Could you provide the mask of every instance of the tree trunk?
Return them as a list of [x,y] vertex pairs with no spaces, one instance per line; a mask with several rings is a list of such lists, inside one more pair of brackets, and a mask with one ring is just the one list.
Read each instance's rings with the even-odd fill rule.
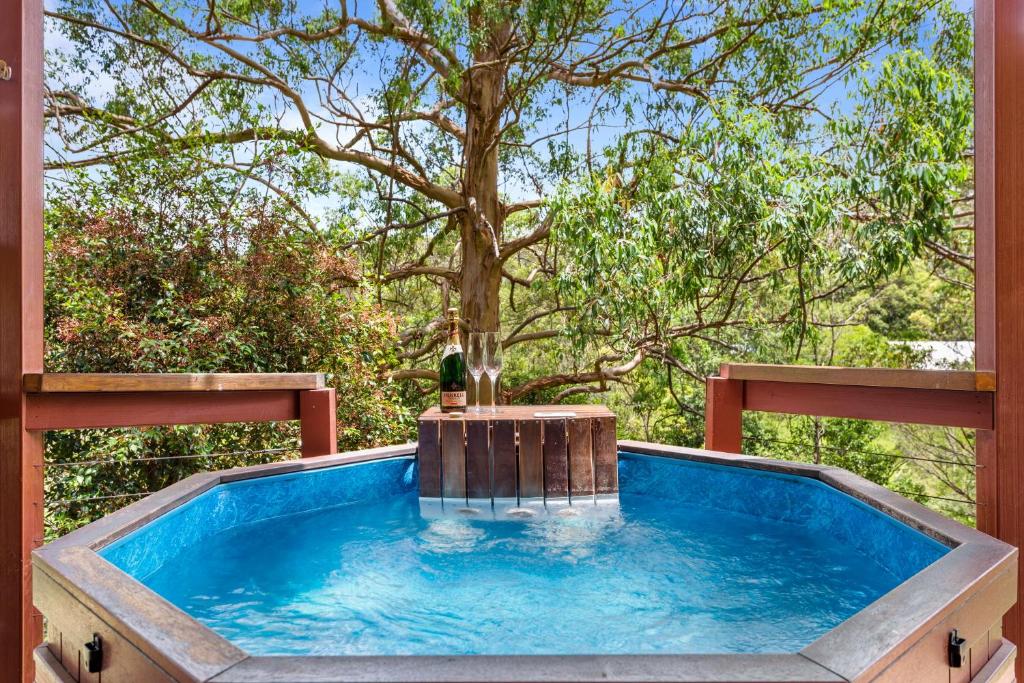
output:
[[[509,26],[491,26],[490,39],[474,53],[474,64],[467,77],[466,90],[468,104],[462,187],[466,210],[461,215],[461,315],[469,331],[498,331],[500,316],[501,264],[498,254],[500,248],[504,217],[498,191],[499,171],[499,142],[505,82],[505,68],[500,53],[508,40]],[[490,384],[485,378],[481,383],[481,400],[486,403],[490,401]],[[470,16],[471,26],[479,25],[480,17]]]

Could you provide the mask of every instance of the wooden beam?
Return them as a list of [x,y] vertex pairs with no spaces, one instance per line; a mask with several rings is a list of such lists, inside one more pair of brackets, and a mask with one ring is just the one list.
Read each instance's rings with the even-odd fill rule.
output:
[[24,391],[31,393],[94,393],[215,391],[268,390],[309,390],[324,389],[326,385],[324,375],[320,373],[141,373],[119,374],[93,373],[29,373],[24,376]]
[[318,389],[298,391],[301,446],[302,457],[315,457],[337,453],[337,412],[335,388]]
[[126,427],[185,424],[206,424],[295,420],[300,418],[299,397],[302,392],[287,390],[269,391],[173,392],[113,393],[74,393],[28,394],[26,398],[26,429],[39,431],[69,429]]
[[709,377],[706,382],[705,429],[705,448],[709,450],[737,453],[741,452],[742,438],[743,381],[724,377]]
[[[1024,499],[1021,488],[1024,477],[1024,285],[1024,157],[1024,17],[1024,3],[999,0],[975,0],[975,310],[976,370],[998,373],[999,384],[995,397],[995,430],[978,432],[977,447],[978,528],[1015,546],[1024,545]],[[1024,612],[1019,601],[1004,618],[1004,636],[1019,645],[1024,637]],[[1017,680],[1024,680],[1024,667],[1018,658],[1016,666]],[[1017,594],[1024,594],[1024,573]]]
[[989,392],[971,392],[948,390],[853,386],[754,381],[746,380],[743,401],[743,409],[765,412],[859,419],[914,424],[921,424],[981,429],[991,429],[993,425],[993,394]]
[[756,364],[723,364],[720,369],[720,376],[725,379],[788,382],[852,386],[895,387],[913,389],[931,389],[961,391],[995,391],[996,379],[994,372],[841,367]]
[[26,430],[26,404],[21,389],[22,375],[43,370],[43,194],[42,190],[43,170],[43,24],[41,0],[5,0],[0,28],[0,57],[12,68],[11,80],[0,80],[0,641],[9,655],[0,671],[0,681],[33,681],[34,673],[32,650],[42,641],[42,618],[32,607],[30,552],[43,541],[42,435]]

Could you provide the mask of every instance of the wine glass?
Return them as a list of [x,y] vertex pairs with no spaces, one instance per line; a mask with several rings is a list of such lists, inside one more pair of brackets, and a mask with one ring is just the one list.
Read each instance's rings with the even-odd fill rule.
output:
[[473,377],[474,385],[475,407],[469,412],[479,413],[481,410],[479,392],[479,383],[484,371],[486,338],[484,334],[479,332],[473,332],[469,334],[467,364],[469,374]]
[[496,414],[496,397],[498,394],[498,381],[502,368],[502,352],[501,339],[498,332],[487,332],[485,346],[486,350],[484,366],[491,383],[491,412]]

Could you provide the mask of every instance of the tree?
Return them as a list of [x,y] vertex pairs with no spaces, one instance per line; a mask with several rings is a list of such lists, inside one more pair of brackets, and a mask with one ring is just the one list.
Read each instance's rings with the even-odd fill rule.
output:
[[[379,302],[408,309],[402,356],[412,367],[395,376],[431,380],[436,373],[419,365],[441,342],[439,310],[456,291],[464,320],[471,329],[493,330],[504,324],[506,346],[559,338],[566,327],[575,332],[577,358],[516,382],[508,392],[519,399],[550,391],[555,398],[603,390],[650,358],[696,377],[673,353],[674,340],[706,337],[728,349],[753,326],[790,322],[787,339],[799,348],[807,325],[807,303],[891,270],[919,242],[897,239],[894,250],[843,263],[814,245],[840,247],[857,225],[891,228],[914,211],[928,238],[943,219],[944,174],[899,189],[928,190],[928,202],[890,202],[898,211],[838,222],[853,191],[870,207],[886,188],[819,181],[841,179],[852,167],[841,156],[859,131],[878,141],[877,130],[832,125],[820,99],[835,85],[849,82],[883,55],[913,48],[936,5],[924,0],[773,0],[617,3],[379,0],[371,12],[354,3],[311,5],[275,0],[184,2],[76,0],[49,10],[71,47],[53,54],[47,113],[65,148],[49,167],[62,170],[165,156],[198,159],[269,188],[302,215],[314,233],[331,221],[352,235],[345,245],[364,249]],[[767,287],[785,291],[795,304],[747,318]],[[344,213],[313,215],[307,205],[334,193]],[[702,208],[681,195],[709,183],[716,197]],[[745,178],[736,185],[716,167],[719,149]],[[603,310],[620,284],[628,287],[613,324]],[[776,221],[769,210],[780,197],[793,202]],[[843,275],[827,285],[817,272],[826,265]],[[608,257],[642,267],[632,277]],[[722,241],[713,230],[717,211],[728,235]],[[714,299],[715,314],[706,318],[701,299]],[[664,278],[663,259],[679,277]],[[500,310],[506,295],[514,316]]]

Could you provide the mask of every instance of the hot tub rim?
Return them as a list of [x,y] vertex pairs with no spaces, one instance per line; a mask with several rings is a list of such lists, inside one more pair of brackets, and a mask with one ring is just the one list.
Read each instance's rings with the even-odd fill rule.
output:
[[[812,478],[851,496],[952,548],[947,554],[796,653],[765,655],[603,655],[566,657],[533,655],[408,657],[252,657],[101,557],[96,551],[219,484],[265,476],[394,458],[415,456],[415,443],[197,474],[153,494],[34,551],[33,570],[41,573],[39,585],[49,581],[86,607],[175,679],[201,681],[292,680],[299,671],[315,680],[408,680],[480,680],[484,671],[491,672],[490,680],[635,680],[638,670],[649,680],[674,680],[687,671],[687,680],[715,681],[742,680],[755,671],[760,680],[796,681],[865,679],[885,669],[960,610],[971,606],[974,622],[997,623],[1016,598],[1017,549],[939,514],[841,468],[620,439],[619,451],[778,472]],[[573,663],[572,667],[555,666],[549,659]],[[53,594],[42,601],[60,599]]]

